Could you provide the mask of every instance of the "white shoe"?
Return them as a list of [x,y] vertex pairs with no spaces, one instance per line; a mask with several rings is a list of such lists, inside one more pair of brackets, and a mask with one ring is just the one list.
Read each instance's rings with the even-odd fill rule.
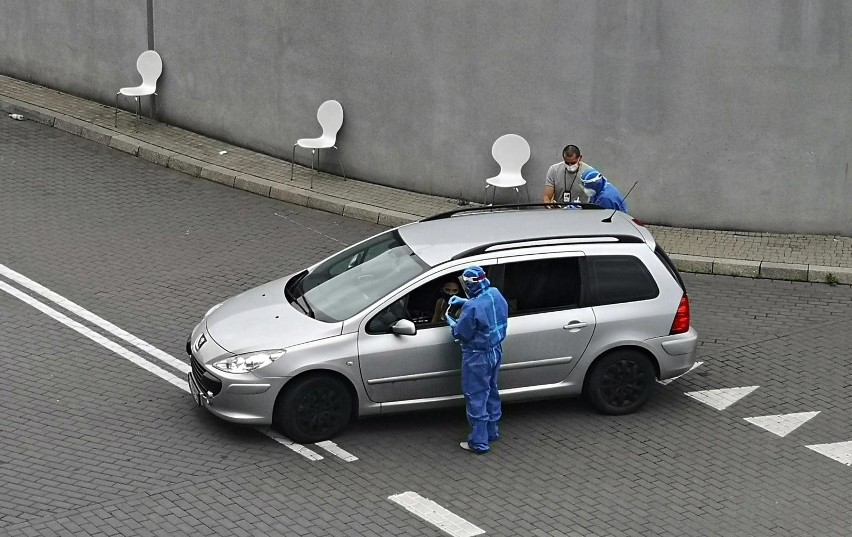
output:
[[477,451],[471,448],[471,447],[468,442],[464,441],[459,444],[461,448],[467,451],[469,451],[475,454],[483,454],[488,452],[488,450],[484,451]]

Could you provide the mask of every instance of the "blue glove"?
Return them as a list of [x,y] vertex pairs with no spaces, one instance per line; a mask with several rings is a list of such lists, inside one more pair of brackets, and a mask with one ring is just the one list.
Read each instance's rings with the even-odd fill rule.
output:
[[456,328],[455,327],[458,323],[457,319],[448,314],[445,316],[447,324],[452,328]]
[[452,308],[463,305],[468,299],[455,295],[454,295],[449,299],[448,304],[450,308]]

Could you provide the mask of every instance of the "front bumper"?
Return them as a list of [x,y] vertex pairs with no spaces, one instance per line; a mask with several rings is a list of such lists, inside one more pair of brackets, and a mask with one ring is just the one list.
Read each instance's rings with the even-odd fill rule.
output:
[[195,354],[190,339],[187,343],[187,350],[190,356],[191,370],[187,376],[187,383],[197,404],[205,408],[216,416],[224,420],[237,423],[257,425],[271,425],[276,398],[289,377],[261,378],[251,374],[229,374],[208,369]]

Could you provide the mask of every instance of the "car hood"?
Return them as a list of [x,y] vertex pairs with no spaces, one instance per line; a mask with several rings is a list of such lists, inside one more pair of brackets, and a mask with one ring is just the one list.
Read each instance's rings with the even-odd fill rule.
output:
[[339,335],[342,330],[342,323],[327,323],[311,318],[287,302],[284,296],[284,286],[290,277],[285,277],[251,289],[227,300],[206,318],[207,334],[220,346],[227,351],[236,354],[264,350],[281,349],[299,344]]

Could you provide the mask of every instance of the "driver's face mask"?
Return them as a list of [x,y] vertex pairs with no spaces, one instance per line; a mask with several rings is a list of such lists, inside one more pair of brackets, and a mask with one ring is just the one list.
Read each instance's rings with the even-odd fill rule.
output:
[[458,294],[459,290],[458,288],[454,287],[449,287],[449,286],[443,288],[442,293],[443,298],[447,299],[447,300],[453,296]]

